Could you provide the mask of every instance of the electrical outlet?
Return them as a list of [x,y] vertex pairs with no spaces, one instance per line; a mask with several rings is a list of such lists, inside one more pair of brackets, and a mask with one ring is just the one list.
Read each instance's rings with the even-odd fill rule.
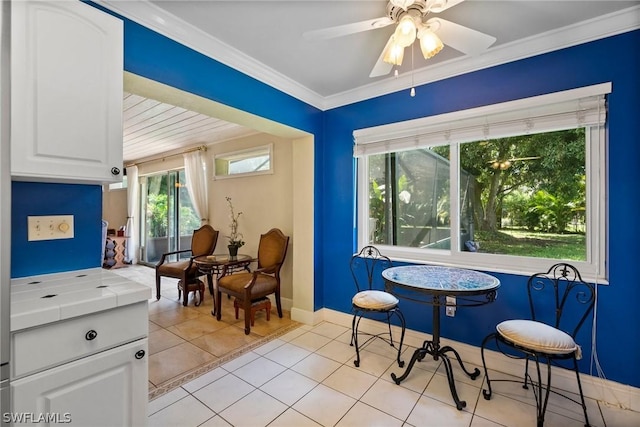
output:
[[446,299],[446,308],[445,310],[446,316],[453,317],[455,316],[456,306],[456,298],[453,296],[447,296]]
[[57,239],[67,239],[74,238],[74,219],[73,215],[58,215],[56,216],[28,216],[28,241],[52,240]]

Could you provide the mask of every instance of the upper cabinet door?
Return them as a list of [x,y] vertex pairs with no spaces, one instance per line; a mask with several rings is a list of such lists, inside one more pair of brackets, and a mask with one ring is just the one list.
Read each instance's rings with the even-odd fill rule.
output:
[[12,126],[11,135],[11,166],[13,178],[54,182],[104,183],[122,181],[122,153],[123,45],[123,24],[121,20],[79,1],[58,1],[54,2],[20,1],[12,2],[11,79]]

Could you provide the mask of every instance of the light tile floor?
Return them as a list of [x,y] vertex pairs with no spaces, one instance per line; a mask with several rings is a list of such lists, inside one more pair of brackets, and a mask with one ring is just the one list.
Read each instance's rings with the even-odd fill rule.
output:
[[111,270],[115,273],[151,287],[153,295],[149,300],[149,386],[150,398],[158,396],[191,378],[240,354],[248,348],[255,347],[297,326],[298,322],[292,322],[289,313],[283,310],[283,317],[279,318],[274,304],[269,322],[266,318],[266,313],[263,309],[255,314],[255,323],[249,335],[244,335],[244,314],[241,309],[236,320],[232,299],[222,296],[222,318],[219,322],[211,314],[213,300],[209,292],[205,290],[204,301],[199,306],[195,307],[195,295],[190,293],[188,306],[183,306],[177,291],[177,279],[163,277],[161,283],[161,299],[156,301],[155,292],[155,269],[140,265],[134,265]]
[[[260,346],[154,399],[149,402],[149,426],[169,426],[192,427],[201,426],[274,427],[335,426],[421,426],[510,427],[535,426],[535,404],[531,391],[524,390],[516,383],[495,383],[493,398],[489,402],[482,397],[483,375],[472,382],[454,363],[457,392],[468,404],[462,412],[453,405],[443,365],[427,358],[416,364],[408,378],[397,386],[391,379],[390,374],[404,372],[395,362],[395,350],[379,340],[372,340],[362,351],[360,368],[353,367],[354,349],[349,345],[350,329],[327,321],[314,326],[305,325]],[[178,348],[180,344],[202,334],[201,327],[197,322],[179,324],[190,320],[156,316],[161,312],[174,312],[206,318],[208,329],[217,322],[210,322],[210,305],[182,307],[177,298],[174,281],[163,279],[163,298],[158,302],[150,299],[150,314],[159,324],[149,323],[158,334],[163,330],[166,336],[151,340],[156,354],[165,351],[163,347]],[[640,414],[590,399],[587,403],[591,425],[595,427],[640,427]],[[552,395],[546,418],[546,427],[570,427],[583,425],[582,412],[577,405]],[[153,287],[153,270],[142,266],[132,266],[115,272]],[[231,306],[225,309],[226,330],[238,329],[242,338],[242,320],[235,322]],[[411,342],[405,346],[403,359],[407,361],[419,343]],[[264,322],[264,332],[258,327],[255,332],[266,333],[275,325],[273,315],[270,322]],[[171,341],[172,335],[182,335],[179,343]],[[492,378],[499,378],[501,374],[492,373]],[[231,342],[235,339],[230,335],[227,341]]]
[[[362,351],[360,369],[353,366],[354,351],[350,344],[350,330],[343,326],[325,322],[313,327],[305,325],[259,347],[154,400],[149,403],[149,426],[270,426],[450,426],[483,427],[506,426],[512,427],[535,426],[535,405],[531,391],[525,391],[518,384],[500,383],[494,384],[494,397],[488,401],[482,397],[483,376],[472,382],[456,365],[455,375],[458,393],[468,403],[464,410],[458,411],[453,403],[443,366],[438,362],[426,359],[416,364],[409,377],[398,386],[391,380],[390,373],[404,372],[396,365],[394,349],[379,340],[371,341]],[[625,427],[640,426],[640,413],[620,409],[589,399],[588,408],[591,425],[595,427]],[[581,410],[577,405],[552,395],[545,422],[546,427],[578,427],[584,424]],[[404,360],[408,362],[414,348],[408,346],[404,352]]]

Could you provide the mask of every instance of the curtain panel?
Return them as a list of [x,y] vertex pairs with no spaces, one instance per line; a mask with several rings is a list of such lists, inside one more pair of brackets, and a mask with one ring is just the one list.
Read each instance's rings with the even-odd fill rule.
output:
[[125,262],[134,264],[138,261],[137,257],[139,245],[138,224],[135,220],[135,215],[140,211],[139,204],[139,194],[138,171],[138,167],[134,165],[126,168],[127,178],[127,214],[128,214],[126,227],[127,243],[126,249]]
[[207,183],[206,176],[206,167],[201,154],[201,150],[198,150],[184,154],[185,175],[187,187],[194,209],[201,220],[201,225],[206,224],[209,222]]

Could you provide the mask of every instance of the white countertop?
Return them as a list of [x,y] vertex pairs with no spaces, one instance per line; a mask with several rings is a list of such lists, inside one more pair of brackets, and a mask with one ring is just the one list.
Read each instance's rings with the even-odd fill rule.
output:
[[101,268],[88,269],[11,279],[11,332],[49,323],[148,300],[152,296],[151,288]]

